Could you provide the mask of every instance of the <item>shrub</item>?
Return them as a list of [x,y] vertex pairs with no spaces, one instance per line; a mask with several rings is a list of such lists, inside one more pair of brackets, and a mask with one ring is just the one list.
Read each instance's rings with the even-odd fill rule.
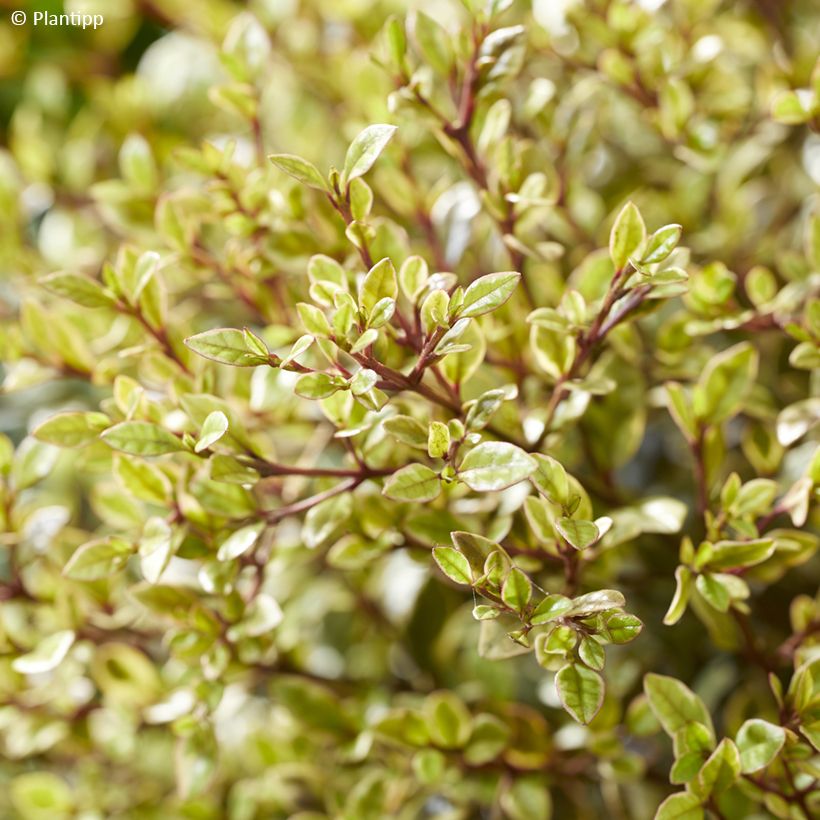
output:
[[251,818],[578,817],[811,817],[820,811],[820,602],[818,598],[820,286],[818,8],[812,3],[592,0],[570,3],[471,0],[390,17],[395,2],[256,4],[256,16],[220,2],[144,4],[146,18],[118,16],[93,33],[61,33],[43,53],[34,30],[14,32],[22,97],[3,101],[8,147],[2,155],[2,437],[0,441],[2,765],[4,816]]

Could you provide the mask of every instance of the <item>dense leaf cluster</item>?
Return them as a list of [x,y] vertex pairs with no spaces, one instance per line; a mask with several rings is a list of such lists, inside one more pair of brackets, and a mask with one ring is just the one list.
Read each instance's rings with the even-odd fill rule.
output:
[[0,637],[0,815],[27,818],[508,818],[805,818],[820,813],[820,494],[820,62],[820,17],[815,3],[730,0],[503,0],[252,3],[245,12],[222,0],[112,5],[105,26],[84,42],[45,43],[21,30],[0,71],[25,79],[19,99],[0,98],[5,143],[0,159]]

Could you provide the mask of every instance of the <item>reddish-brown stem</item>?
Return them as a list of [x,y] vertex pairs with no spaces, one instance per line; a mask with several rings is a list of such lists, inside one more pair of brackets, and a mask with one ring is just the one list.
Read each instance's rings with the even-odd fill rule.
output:
[[363,466],[356,468],[337,468],[301,467],[270,462],[259,459],[255,459],[252,466],[264,477],[290,476],[323,477],[356,478],[362,480],[372,477],[387,476],[395,472],[395,468],[374,468]]
[[[463,167],[468,175],[482,191],[490,193],[491,188],[486,168],[479,155],[470,133],[475,113],[479,88],[480,72],[478,64],[482,42],[488,33],[483,27],[475,30],[473,34],[473,54],[466,68],[457,102],[458,108],[457,120],[452,121],[440,111],[414,86],[411,89],[416,101],[436,118],[444,134],[458,145],[464,158]],[[503,236],[514,235],[516,224],[514,206],[510,203],[505,203],[506,211],[504,217],[499,217],[490,210],[489,214]],[[530,287],[523,270],[525,258],[519,251],[508,248],[512,267],[522,273],[522,289],[530,307],[534,308],[536,304]]]
[[[567,393],[566,384],[578,375],[595,347],[607,336],[609,332],[640,304],[649,292],[649,286],[642,286],[632,291],[624,291],[620,284],[628,270],[628,266],[619,270],[615,273],[601,307],[588,330],[579,336],[575,356],[568,370],[556,382],[546,408],[544,427],[535,445],[535,449],[540,449],[549,433],[552,421],[560,403]],[[616,302],[628,294],[621,309],[611,316],[610,314]]]
[[336,496],[354,489],[365,479],[361,477],[353,477],[317,494],[269,512],[265,514],[265,519],[270,523],[275,523],[286,517],[306,512],[317,505]]
[[690,447],[694,462],[694,468],[697,496],[697,506],[699,515],[704,518],[709,506],[709,492],[705,460],[703,448],[705,431],[700,430],[696,439],[690,442]]

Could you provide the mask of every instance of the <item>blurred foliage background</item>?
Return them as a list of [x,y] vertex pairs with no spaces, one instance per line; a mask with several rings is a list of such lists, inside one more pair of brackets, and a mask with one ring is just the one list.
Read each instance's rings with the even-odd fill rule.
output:
[[[448,818],[651,817],[670,791],[696,795],[667,817],[809,817],[818,809],[818,418],[820,107],[820,11],[813,0],[554,0],[395,2],[388,0],[68,0],[0,5],[0,378],[1,570],[0,603],[0,814],[12,817]],[[503,387],[505,399],[484,436],[555,457],[579,483],[589,518],[614,522],[576,562],[570,543],[525,508],[530,484],[476,495],[460,484],[413,506],[384,497],[382,478],[419,459],[446,466],[384,430],[391,413],[446,424],[460,413],[379,382],[390,402],[306,401],[285,369],[222,367],[194,355],[183,340],[216,327],[249,328],[282,356],[304,333],[322,338],[302,360],[315,367],[326,340],[295,306],[317,300],[306,275],[310,258],[322,253],[342,263],[351,281],[368,267],[363,249],[376,261],[388,255],[398,268],[414,253],[464,286],[492,270],[524,272],[513,299],[470,326],[475,361],[450,366],[444,377],[457,405]],[[533,580],[536,595],[620,590],[645,628],[633,643],[607,649],[606,697],[587,727],[563,712],[549,657],[538,662],[471,615],[475,596],[440,573],[429,553],[465,530],[503,544]],[[670,223],[683,228],[672,277],[646,280],[656,291],[606,337],[590,335],[618,266],[607,249],[614,220],[632,200],[651,232]],[[371,123],[394,123],[399,129],[362,186],[364,234],[348,231],[327,197],[295,182],[266,160],[268,154],[297,154],[326,172]],[[753,347],[758,368],[727,416],[702,419],[691,437],[664,384],[698,384],[717,354]],[[736,737],[745,720],[762,718],[784,732],[768,769],[739,772],[721,791],[692,785],[720,737]],[[97,433],[136,418],[196,439],[213,413],[224,413],[231,433],[213,451],[143,457],[97,440]],[[716,725],[701,749],[661,737],[664,717],[641,690],[647,671],[678,678],[697,692]],[[727,568],[715,594],[679,590],[698,544],[770,536],[769,554]],[[116,308],[96,308],[40,281],[57,270],[77,273],[117,293]],[[81,449],[58,449],[37,427],[60,410],[85,414]],[[376,358],[394,374],[412,371],[416,349],[379,327]],[[100,13],[106,20],[98,30],[32,25],[34,11]],[[254,549],[226,562],[216,551],[255,520],[270,522]],[[591,359],[577,364],[551,333],[594,341]],[[363,480],[328,504],[297,505],[334,488],[346,469]],[[676,589],[693,607],[674,627],[662,624]],[[142,296],[127,292],[140,259],[153,268]],[[78,548],[100,541],[106,548],[75,577]],[[699,764],[686,779],[669,779],[670,765],[687,753]],[[169,551],[158,574],[143,562],[165,533]],[[419,318],[422,305],[403,289],[398,307]],[[754,499],[738,512],[737,493],[753,481]],[[20,8],[31,20],[14,27],[9,13]]]

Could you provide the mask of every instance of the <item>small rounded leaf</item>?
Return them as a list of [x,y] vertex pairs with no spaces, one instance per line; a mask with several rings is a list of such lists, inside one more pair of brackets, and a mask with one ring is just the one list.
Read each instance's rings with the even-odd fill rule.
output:
[[426,465],[418,464],[410,464],[397,471],[388,478],[383,489],[383,494],[387,497],[397,501],[408,502],[422,502],[432,500],[438,496],[441,490],[441,482],[438,474]]
[[646,228],[642,217],[637,207],[630,200],[622,209],[616,218],[611,231],[609,245],[610,255],[616,271],[622,270],[627,264],[630,258],[637,256],[642,248],[646,238]]
[[106,430],[101,437],[112,449],[133,455],[148,456],[153,456],[188,450],[182,440],[169,431],[153,423],[140,421],[120,423]]
[[396,126],[381,124],[376,124],[367,127],[352,142],[346,154],[343,172],[343,177],[348,183],[353,179],[368,172],[393,136],[396,130]]
[[505,442],[483,442],[473,449],[465,456],[458,469],[459,478],[470,488],[479,492],[497,491],[513,485],[525,479],[534,472],[537,466],[536,461],[519,447]]
[[329,186],[320,172],[313,164],[296,155],[288,154],[275,154],[269,156],[270,161],[277,167],[301,183],[320,190],[329,191]]
[[761,770],[768,766],[777,756],[785,742],[786,734],[784,728],[761,719],[749,719],[742,725],[736,736],[736,742],[740,755],[741,772],[745,774]]
[[587,724],[591,722],[600,709],[603,702],[604,692],[604,681],[596,671],[580,664],[567,664],[556,673],[555,680],[557,690],[562,703],[567,712],[580,723]]
[[472,581],[472,574],[469,562],[466,557],[457,550],[451,547],[442,546],[434,548],[433,553],[434,559],[443,573],[452,580],[460,584],[470,584]]

